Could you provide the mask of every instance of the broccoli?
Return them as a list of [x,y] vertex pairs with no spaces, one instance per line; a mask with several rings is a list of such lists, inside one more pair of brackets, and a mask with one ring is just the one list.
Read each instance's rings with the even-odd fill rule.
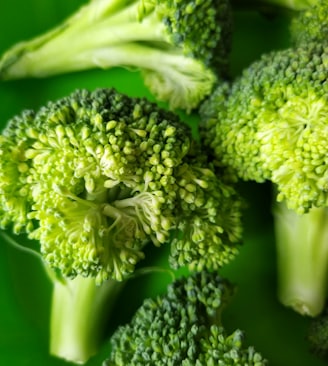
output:
[[36,111],[26,110],[11,119],[0,136],[0,225],[16,234],[25,234],[38,243],[38,250],[54,282],[51,345],[52,354],[82,363],[97,349],[92,344],[97,338],[97,322],[102,323],[104,298],[114,302],[121,283],[135,272],[136,264],[145,257],[144,248],[151,241],[156,247],[171,241],[170,265],[174,268],[185,266],[198,269],[207,268],[217,269],[236,255],[241,237],[241,201],[234,188],[220,181],[197,143],[193,140],[190,129],[174,114],[161,108],[145,99],[128,97],[112,89],[98,89],[94,91],[78,90],[63,98],[47,104]]
[[204,365],[232,365],[263,366],[267,364],[266,360],[252,347],[244,346],[244,332],[238,329],[229,333],[222,324],[222,312],[234,292],[234,286],[214,272],[213,273],[202,271],[177,279],[169,285],[166,293],[154,299],[146,299],[128,324],[120,326],[111,337],[111,353],[109,358],[104,362],[102,366],[154,365],[158,366],[171,365],[197,366]]
[[144,82],[157,99],[168,102],[172,109],[181,108],[189,111],[196,107],[211,92],[219,74],[223,75],[227,72],[228,58],[231,43],[232,17],[229,0],[175,1],[143,0],[128,1],[116,0],[91,0],[74,14],[55,28],[31,40],[17,44],[3,55],[0,65],[0,79],[10,79],[28,77],[41,77],[92,68],[109,68],[120,66],[142,70]]
[[324,361],[328,361],[328,309],[326,304],[324,311],[318,316],[311,320],[309,325],[306,339],[309,345],[309,350],[316,356]]
[[213,94],[200,108],[202,123],[201,131],[203,143],[217,166],[226,168],[230,179],[252,180],[258,182],[271,181],[275,190],[274,219],[277,235],[279,297],[283,303],[304,314],[315,316],[322,310],[326,294],[328,270],[328,227],[327,222],[328,191],[327,146],[328,86],[327,77],[328,43],[307,37],[308,42],[300,42],[286,49],[272,51],[251,64],[234,82],[220,85]]
[[326,0],[316,0],[313,6],[309,6],[292,17],[291,22],[291,29],[292,41],[297,45],[315,40],[319,42],[327,43],[326,42],[328,35],[328,8]]

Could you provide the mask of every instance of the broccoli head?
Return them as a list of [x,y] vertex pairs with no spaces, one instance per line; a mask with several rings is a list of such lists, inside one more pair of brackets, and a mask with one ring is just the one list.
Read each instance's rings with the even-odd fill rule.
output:
[[189,111],[197,106],[211,91],[217,79],[217,74],[224,74],[227,70],[227,56],[230,49],[232,16],[228,0],[176,1],[141,0],[118,1],[114,0],[91,0],[64,22],[48,32],[29,41],[19,43],[4,54],[0,64],[0,78],[5,79],[28,77],[43,77],[68,72],[99,67],[107,69],[118,66],[141,69],[145,83],[150,90],[157,98],[168,102],[172,108],[181,108]]
[[112,350],[109,359],[104,362],[104,366],[154,365],[158,366],[171,365],[197,366],[204,365],[253,365],[259,366],[266,365],[266,360],[252,347],[244,346],[244,333],[240,330],[236,330],[231,333],[227,332],[222,323],[221,315],[222,311],[234,292],[234,286],[216,273],[211,273],[203,271],[176,280],[169,285],[166,293],[154,299],[146,299],[129,323],[118,328],[111,339]]
[[306,212],[312,207],[320,207],[328,204],[327,178],[328,174],[326,157],[328,150],[326,142],[327,137],[326,122],[328,114],[326,61],[328,56],[328,49],[324,44],[312,42],[299,47],[276,51],[262,56],[261,60],[255,62],[244,71],[243,75],[230,86],[226,84],[218,87],[216,91],[201,107],[203,138],[204,144],[209,147],[214,158],[219,165],[226,165],[234,175],[245,180],[254,180],[258,182],[270,180],[277,185],[278,200],[285,200],[289,207],[300,213]]
[[[128,97],[112,89],[98,89],[94,91],[79,90],[54,102],[49,102],[38,110],[26,110],[9,121],[0,138],[0,224],[2,228],[12,228],[15,234],[24,233],[38,243],[40,256],[48,268],[54,271],[53,324],[55,334],[54,354],[62,354],[61,345],[65,347],[65,358],[71,358],[66,326],[60,326],[74,323],[72,337],[75,343],[91,329],[79,326],[82,317],[89,312],[95,315],[94,304],[89,298],[96,298],[95,293],[105,294],[116,292],[117,282],[124,280],[133,273],[138,262],[145,257],[144,248],[149,243],[159,246],[171,241],[170,265],[175,268],[183,266],[199,269],[217,269],[235,256],[241,239],[241,200],[233,187],[221,182],[198,144],[192,138],[191,129],[174,114],[161,108],[145,99]],[[79,353],[74,359],[81,361]],[[66,337],[58,336],[61,330]],[[83,352],[90,347],[83,345]],[[91,331],[89,337],[95,337]]]
[[293,307],[302,314],[315,315],[322,310],[326,292],[328,261],[328,247],[327,216],[328,196],[327,141],[328,137],[327,122],[328,116],[327,71],[328,49],[325,43],[312,40],[287,49],[274,51],[263,56],[248,67],[239,78],[230,84],[220,85],[215,92],[201,107],[203,143],[216,165],[226,167],[230,179],[252,180],[258,182],[270,181],[274,184],[276,201],[274,210],[277,239],[279,274],[279,292],[282,302]]
[[[190,129],[172,113],[161,109],[144,99],[129,98],[111,89],[99,89],[93,92],[80,90],[55,102],[51,102],[37,111],[26,111],[10,120],[1,137],[1,226],[5,227],[13,221],[15,232],[26,231],[30,238],[39,240],[42,257],[51,267],[58,268],[65,277],[73,277],[77,275],[96,277],[99,283],[109,278],[120,279],[133,271],[136,263],[143,258],[143,247],[150,241],[159,246],[167,241],[172,231],[181,227],[188,235],[175,236],[175,255],[172,264],[185,265],[201,259],[202,251],[207,247],[217,255],[210,266],[227,261],[236,249],[234,245],[224,247],[228,241],[232,243],[240,241],[239,203],[234,189],[220,182],[191,136]],[[210,245],[202,243],[213,237],[214,242]],[[191,243],[200,244],[198,249]]]

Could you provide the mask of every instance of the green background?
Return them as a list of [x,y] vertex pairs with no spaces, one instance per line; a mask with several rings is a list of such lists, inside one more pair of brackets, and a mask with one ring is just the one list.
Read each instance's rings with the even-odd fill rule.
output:
[[[303,317],[280,305],[276,297],[276,272],[274,238],[270,208],[270,186],[264,185],[248,184],[241,187],[249,203],[245,216],[245,242],[237,259],[223,269],[222,273],[238,285],[238,291],[231,305],[223,315],[227,329],[241,328],[247,332],[246,342],[253,345],[267,358],[271,366],[319,366],[324,364],[310,355],[305,339],[309,319]],[[37,258],[8,244],[4,239],[0,239],[0,365],[37,366],[58,366],[67,364],[48,355],[48,314],[51,287]],[[48,100],[62,97],[77,88],[90,88],[112,86],[129,95],[151,97],[143,85],[139,73],[118,69],[108,71],[97,70],[50,78],[48,79],[0,82],[0,120],[2,128],[8,119],[25,108],[37,108]],[[80,5],[82,1],[74,0],[13,0],[0,2],[1,31],[0,36],[0,53],[18,41],[32,37],[56,24]],[[264,52],[274,48],[286,46],[288,42],[287,22],[285,18],[263,16],[251,11],[235,12],[235,28],[231,61],[232,75],[238,75],[242,69]],[[169,280],[167,275],[159,273],[132,281],[125,289],[115,312],[112,328],[128,319],[145,295],[154,295],[163,291]],[[100,365],[110,350],[106,343],[100,353],[89,361],[87,365]],[[154,263],[160,261],[164,266],[166,254],[165,249],[147,254],[154,255]],[[194,127],[197,120],[196,116],[186,116],[182,114],[183,118]]]

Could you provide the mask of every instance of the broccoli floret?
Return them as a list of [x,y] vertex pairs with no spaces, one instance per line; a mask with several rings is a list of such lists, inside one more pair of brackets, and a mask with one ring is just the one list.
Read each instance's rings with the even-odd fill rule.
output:
[[311,320],[309,326],[307,335],[307,339],[309,346],[309,350],[316,356],[324,361],[328,361],[328,314],[327,303],[324,311],[318,316]]
[[270,180],[278,185],[278,199],[287,201],[288,207],[300,213],[306,212],[313,206],[320,207],[328,203],[327,186],[328,171],[325,169],[327,149],[325,142],[328,135],[325,127],[328,110],[327,98],[326,63],[328,48],[319,43],[309,43],[301,47],[272,52],[262,56],[261,60],[255,62],[245,70],[242,76],[232,84],[231,89],[227,85],[219,86],[214,94],[201,108],[206,125],[202,126],[209,132],[204,135],[204,143],[210,147],[219,164],[227,165],[242,179],[259,181]]
[[291,29],[292,41],[297,45],[303,43],[307,43],[313,41],[327,43],[328,31],[328,6],[327,1],[323,0],[316,0],[313,5],[314,6],[309,6],[292,18],[291,25]]
[[328,111],[327,88],[327,70],[328,48],[324,43],[312,41],[293,48],[268,53],[248,67],[234,83],[219,86],[215,93],[201,106],[203,143],[209,150],[217,166],[226,166],[231,177],[235,179],[252,180],[258,182],[270,181],[274,183],[277,201],[276,206],[287,205],[276,209],[278,213],[275,218],[277,232],[279,268],[279,291],[282,302],[305,314],[317,315],[322,309],[327,281],[327,245],[328,235],[326,221],[328,197],[327,141],[328,137],[327,122]]
[[[91,330],[78,324],[88,318],[85,314],[91,313],[97,318],[101,318],[94,307],[95,292],[99,292],[101,297],[116,290],[120,282],[134,272],[136,264],[144,257],[144,248],[150,241],[158,247],[172,239],[170,262],[174,268],[184,266],[215,269],[230,260],[237,252],[241,237],[240,200],[235,190],[219,180],[196,142],[192,139],[190,129],[173,113],[162,109],[145,99],[131,98],[110,89],[98,89],[94,91],[79,90],[55,102],[50,102],[36,111],[27,110],[11,119],[1,135],[0,144],[0,224],[2,228],[12,227],[15,234],[24,233],[39,243],[40,254],[47,267],[56,272],[53,301],[54,305],[53,320],[52,350],[56,355],[83,362],[88,356],[89,346],[86,340],[96,337]],[[81,348],[85,353],[82,357],[79,353]],[[66,337],[58,336],[62,330]],[[210,260],[203,260],[206,254]]]
[[154,365],[158,366],[171,365],[197,366],[204,365],[252,365],[261,366],[267,364],[265,359],[252,347],[244,346],[244,333],[239,329],[229,333],[222,323],[222,311],[234,292],[234,286],[217,274],[203,271],[176,280],[169,285],[166,293],[154,299],[146,299],[129,323],[118,328],[111,339],[112,350],[109,359],[104,362],[103,366]]
[[114,0],[91,0],[64,22],[48,32],[29,41],[19,43],[5,53],[0,63],[0,78],[5,79],[28,77],[41,77],[92,68],[110,68],[118,66],[141,69],[145,84],[159,100],[168,101],[172,109],[181,108],[189,111],[197,106],[211,91],[217,79],[218,74],[225,74],[227,70],[228,56],[231,42],[232,16],[228,0],[176,1],[142,0],[130,1]]

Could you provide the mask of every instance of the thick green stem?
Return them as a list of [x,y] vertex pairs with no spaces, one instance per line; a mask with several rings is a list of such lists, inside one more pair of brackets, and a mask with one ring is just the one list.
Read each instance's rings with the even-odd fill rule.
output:
[[289,209],[282,203],[277,203],[274,210],[278,267],[278,294],[281,302],[285,305],[291,307],[298,312],[304,315],[315,316],[321,312],[324,306],[327,290],[328,260],[328,208],[314,208],[308,213],[300,215]]
[[91,278],[76,277],[76,279],[59,281],[55,280],[53,289],[50,334],[50,350],[51,354],[69,361],[82,364],[98,351],[104,337],[105,326],[109,317],[112,306],[117,298],[118,294],[122,287],[123,283],[112,280],[107,281],[101,285],[96,285],[95,279]]
[[[103,9],[100,5],[107,1],[95,1],[84,7],[73,16],[55,28],[32,40],[20,43],[7,51],[0,61],[0,78],[5,79],[11,79],[27,77],[43,77],[95,67],[134,66],[133,61],[127,66],[128,54],[123,62],[116,60],[115,49],[126,49],[134,42],[164,42],[165,26],[154,13],[150,13],[141,20],[138,19],[138,0],[123,9]],[[98,63],[96,54],[106,49],[109,58],[106,65]],[[114,49],[111,57],[110,49]]]

